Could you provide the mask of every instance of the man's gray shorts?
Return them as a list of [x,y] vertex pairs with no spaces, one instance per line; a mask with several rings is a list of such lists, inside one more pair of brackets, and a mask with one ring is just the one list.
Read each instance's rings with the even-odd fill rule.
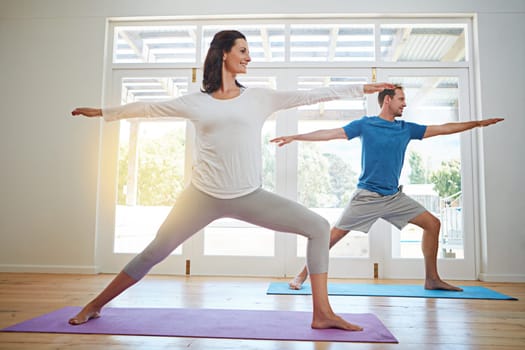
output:
[[341,215],[335,225],[336,228],[349,231],[354,230],[364,232],[368,232],[373,223],[378,219],[381,218],[389,222],[393,225],[400,229],[407,225],[410,220],[427,211],[422,205],[402,192],[402,186],[399,191],[392,195],[388,195],[384,196],[375,192],[370,191],[363,189],[357,189],[350,202]]

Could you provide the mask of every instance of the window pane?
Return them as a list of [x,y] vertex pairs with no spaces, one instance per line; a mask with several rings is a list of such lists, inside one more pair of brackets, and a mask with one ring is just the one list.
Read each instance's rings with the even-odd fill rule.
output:
[[[184,186],[185,133],[186,121],[176,118],[159,120],[132,119],[120,121],[118,188],[118,200],[116,214],[115,241],[115,253],[135,253],[141,251],[153,238]],[[122,79],[122,104],[138,101],[160,100],[183,95],[188,92],[189,79],[185,77],[162,78],[154,77],[131,77]],[[181,254],[180,246],[173,254]]]
[[313,24],[295,24],[291,25],[290,46],[290,61],[313,62],[338,62],[361,61],[373,61],[375,57],[374,25],[335,25]]
[[[259,24],[257,25],[241,25],[235,26],[235,29],[240,31],[245,35],[249,45],[250,55],[253,62],[284,62],[285,57],[284,52],[285,32],[285,28],[284,24],[275,25],[265,24]],[[232,29],[230,25],[216,25],[212,26],[203,26],[203,33],[202,59],[204,60],[214,35],[221,30],[228,30]]]
[[[335,140],[324,142],[298,142],[298,201],[323,216],[333,225],[349,201],[351,196],[355,189],[360,168],[360,144],[358,139],[350,141],[344,140]],[[366,114],[366,101],[363,97],[351,100],[343,100],[320,103],[314,106],[307,106],[299,108],[299,133],[303,133],[323,129],[329,129],[342,127],[351,121],[359,118]],[[357,232],[351,232],[342,239],[331,251],[331,257],[365,257],[369,255],[369,243],[367,235]],[[307,77],[299,77],[298,84],[301,89],[310,89],[316,87],[356,83],[366,83],[366,78],[344,77]],[[298,236],[297,256],[305,256],[306,246],[306,239]]]
[[[210,230],[206,229],[206,235],[204,245],[204,255],[229,256],[274,256],[274,236],[273,231],[251,225],[249,228],[246,223],[231,219],[221,219],[221,224],[226,226],[220,228],[216,222],[215,227]],[[234,227],[239,224],[241,227]]]
[[[449,258],[464,259],[461,177],[460,134],[452,134],[426,139],[421,142],[414,141],[409,144],[401,177],[400,184],[404,184],[403,191],[426,207],[430,212],[441,220],[440,245],[439,256]],[[401,119],[427,125],[439,124],[458,121],[459,105],[458,77],[390,77],[391,82],[403,85],[407,104]],[[423,258],[421,250],[422,229],[413,225],[409,225],[400,231],[392,226],[393,241],[392,246],[392,256],[396,258]]]
[[196,62],[196,26],[119,26],[115,28],[114,35],[113,63],[191,63]]
[[441,24],[420,24],[416,25],[400,24],[392,24],[390,25],[381,25],[380,30],[381,41],[380,48],[382,61],[391,62],[413,62],[417,61],[432,62],[465,62],[467,57],[465,39],[466,25],[462,24],[455,24],[451,25]]

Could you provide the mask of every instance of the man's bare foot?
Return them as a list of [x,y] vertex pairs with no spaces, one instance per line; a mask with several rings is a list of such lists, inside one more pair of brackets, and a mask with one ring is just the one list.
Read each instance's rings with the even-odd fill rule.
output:
[[326,318],[314,317],[314,319],[312,322],[311,327],[315,329],[324,329],[335,328],[350,331],[361,331],[364,329],[359,326],[348,322],[342,318],[336,315],[331,316]]
[[100,316],[100,309],[92,308],[88,306],[84,307],[76,316],[68,320],[69,324],[74,325],[79,325],[87,322],[92,319],[99,318]]
[[292,279],[289,283],[289,288],[293,290],[299,290],[302,288],[302,284],[304,283],[307,278],[308,274],[304,272],[301,272]]
[[439,279],[437,280],[432,280],[426,279],[424,287],[428,290],[438,290],[459,291],[463,291],[463,289],[449,284]]
[[289,288],[293,290],[298,290],[302,289],[302,284],[304,283],[305,279],[299,276],[295,276],[289,283]]

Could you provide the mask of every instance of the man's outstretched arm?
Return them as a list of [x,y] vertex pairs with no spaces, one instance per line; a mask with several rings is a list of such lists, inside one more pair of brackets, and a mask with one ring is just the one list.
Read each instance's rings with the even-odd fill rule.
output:
[[293,141],[326,141],[336,139],[347,139],[346,133],[345,133],[343,128],[337,128],[333,129],[318,130],[308,133],[302,134],[283,136],[277,137],[269,141],[272,142],[277,143],[279,147],[287,144]]
[[504,118],[492,118],[490,119],[475,121],[448,123],[440,125],[433,125],[427,126],[426,131],[423,138],[426,138],[439,135],[443,135],[452,134],[472,129],[476,127],[483,127],[494,124],[504,120]]

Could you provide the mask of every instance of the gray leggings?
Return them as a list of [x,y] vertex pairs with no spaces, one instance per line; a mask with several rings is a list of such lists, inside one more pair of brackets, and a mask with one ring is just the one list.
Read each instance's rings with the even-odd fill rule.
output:
[[226,217],[242,220],[259,226],[278,231],[300,234],[308,238],[307,253],[307,266],[310,274],[326,273],[328,269],[329,253],[329,223],[324,218],[294,201],[282,197],[264,190],[260,189],[242,197],[230,199],[219,199],[201,192],[191,184],[180,195],[171,211],[160,228],[154,240],[139,254],[135,257],[124,267],[123,271],[135,280],[141,279],[155,265],[164,259],[181,244],[194,234],[216,219]]

